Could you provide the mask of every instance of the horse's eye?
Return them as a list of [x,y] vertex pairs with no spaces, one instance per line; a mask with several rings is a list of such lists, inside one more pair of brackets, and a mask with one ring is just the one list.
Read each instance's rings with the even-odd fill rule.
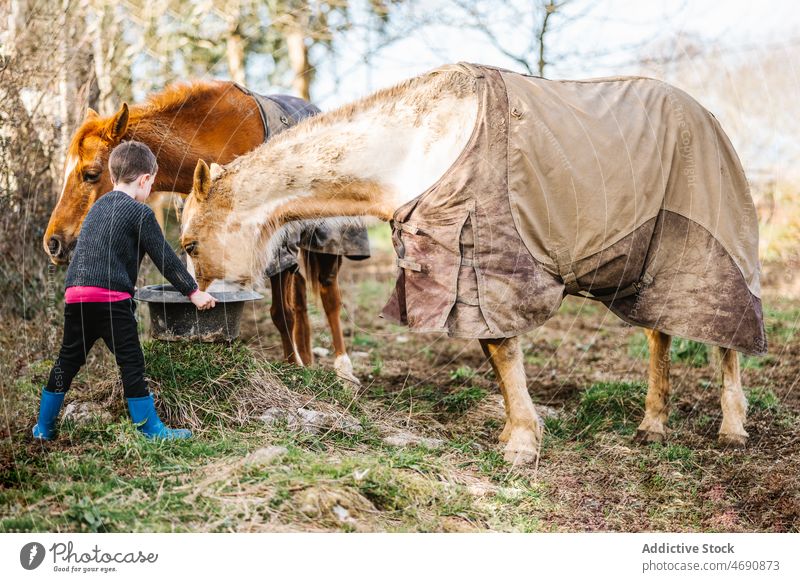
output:
[[193,255],[196,249],[197,245],[197,241],[192,241],[184,246],[184,249],[189,256]]
[[94,183],[98,181],[100,177],[101,173],[94,171],[88,171],[84,173],[83,178],[85,182]]

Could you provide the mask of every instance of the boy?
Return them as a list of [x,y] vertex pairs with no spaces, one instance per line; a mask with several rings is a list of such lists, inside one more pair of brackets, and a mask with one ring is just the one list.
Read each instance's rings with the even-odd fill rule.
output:
[[37,424],[33,428],[33,438],[48,440],[53,437],[56,420],[66,393],[95,341],[100,337],[112,352],[121,371],[124,393],[132,420],[148,438],[169,439],[188,438],[192,433],[185,429],[169,429],[160,421],[144,377],[144,359],[138,337],[133,294],[140,264],[146,252],[162,274],[200,310],[215,307],[215,300],[210,294],[203,292],[167,243],[151,209],[143,203],[149,195],[157,170],[156,158],[149,148],[141,142],[127,141],[115,148],[109,157],[109,170],[115,189],[99,198],[85,218],[66,276],[64,336],[61,349],[42,394]]

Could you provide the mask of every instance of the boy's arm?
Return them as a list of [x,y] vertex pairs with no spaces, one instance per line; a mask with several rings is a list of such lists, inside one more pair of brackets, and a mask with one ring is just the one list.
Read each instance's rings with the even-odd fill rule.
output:
[[186,296],[190,296],[198,290],[198,285],[192,276],[169,245],[164,236],[152,210],[146,207],[141,232],[141,243],[142,247],[165,278],[181,293]]

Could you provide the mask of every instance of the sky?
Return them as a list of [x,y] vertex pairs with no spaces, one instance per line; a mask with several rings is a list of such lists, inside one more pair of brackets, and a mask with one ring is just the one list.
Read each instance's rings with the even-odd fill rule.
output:
[[[775,179],[789,175],[800,182],[800,2],[794,0],[569,0],[562,15],[554,15],[547,43],[550,63],[544,75],[554,80],[633,74],[657,77],[684,89],[715,114],[730,136],[749,173]],[[456,26],[433,25],[413,27],[367,61],[368,47],[380,41],[377,36],[365,37],[366,0],[352,0],[354,30],[336,41],[336,59],[312,51],[312,63],[318,63],[311,99],[325,111],[449,62],[468,61],[523,71],[520,65],[496,48],[479,32]],[[515,6],[528,6],[532,0],[479,0],[492,7],[492,27],[504,48],[517,54],[526,50],[533,23],[508,17]],[[409,0],[397,6],[389,30],[408,29],[408,22],[416,23],[433,14],[437,23],[459,17],[452,3],[460,0]],[[270,58],[253,57],[248,64],[248,86],[261,93],[290,93],[292,88],[269,86]],[[661,56],[665,64],[642,65],[642,56]],[[702,56],[689,54],[685,48],[693,44],[701,48]],[[225,72],[224,62],[214,72]]]
[[[769,0],[762,2],[743,0],[661,0],[602,0],[594,3],[590,11],[572,24],[554,23],[560,27],[551,34],[552,52],[572,51],[589,56],[557,63],[545,72],[549,78],[578,78],[631,73],[637,69],[634,62],[638,56],[629,46],[645,51],[648,45],[667,44],[679,34],[696,37],[744,57],[759,52],[761,46],[800,43],[800,3],[788,0]],[[496,50],[478,33],[444,27],[422,27],[406,38],[388,47],[369,66],[359,62],[365,46],[350,46],[339,54],[339,72],[347,71],[346,82],[335,85],[329,70],[319,70],[313,97],[324,107],[331,107],[426,71],[446,62],[468,61],[496,65],[519,70],[519,65]],[[583,13],[590,3],[579,0],[567,8],[566,14]],[[523,31],[508,30],[506,45],[513,48],[516,35],[521,40],[526,37]],[[445,13],[448,8],[447,0],[435,0],[425,5],[439,4]],[[603,57],[595,56],[597,52],[608,53]]]
[[[727,130],[748,171],[769,180],[788,178],[800,180],[800,17],[800,2],[787,0],[756,2],[749,0],[602,0],[595,2],[576,0],[566,8],[565,18],[553,21],[554,30],[549,38],[549,50],[554,62],[545,70],[545,77],[556,79],[638,74],[661,78],[687,91],[713,112]],[[409,35],[384,49],[368,63],[362,62],[366,46],[361,37],[349,37],[337,56],[337,70],[322,66],[312,89],[312,99],[326,110],[449,62],[468,61],[521,70],[520,65],[493,47],[480,33],[455,27],[431,26],[415,28]],[[523,49],[527,38],[525,22],[496,27],[505,47],[517,53]],[[431,0],[422,4],[426,10],[446,15],[452,14],[451,0]],[[700,45],[706,53],[704,57],[691,56],[678,41],[679,37]],[[660,55],[671,61],[666,65],[642,66],[642,55]],[[505,3],[496,3],[495,22],[503,22]]]

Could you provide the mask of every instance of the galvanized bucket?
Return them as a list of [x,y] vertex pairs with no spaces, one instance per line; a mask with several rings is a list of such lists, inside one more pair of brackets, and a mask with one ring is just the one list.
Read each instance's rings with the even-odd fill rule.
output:
[[216,283],[207,291],[218,301],[213,309],[200,311],[191,302],[189,298],[184,296],[170,284],[152,285],[136,290],[135,299],[148,304],[151,326],[151,337],[158,340],[173,341],[228,342],[239,337],[241,316],[245,302],[264,298],[259,293],[226,283]]

